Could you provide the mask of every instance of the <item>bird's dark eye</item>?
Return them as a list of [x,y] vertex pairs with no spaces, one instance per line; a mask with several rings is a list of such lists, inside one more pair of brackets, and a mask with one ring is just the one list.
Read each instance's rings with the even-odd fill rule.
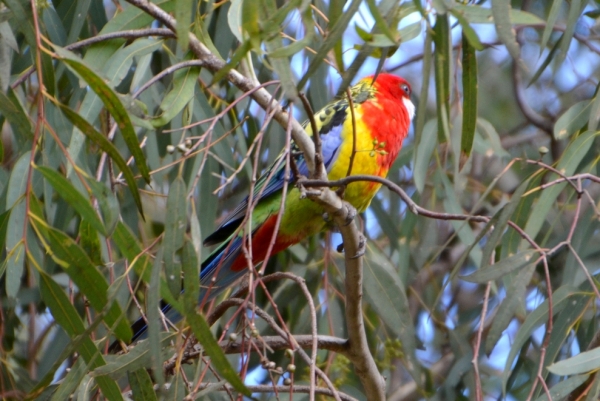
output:
[[406,94],[410,96],[411,92],[411,90],[409,86],[407,85],[409,84],[401,84],[400,87]]

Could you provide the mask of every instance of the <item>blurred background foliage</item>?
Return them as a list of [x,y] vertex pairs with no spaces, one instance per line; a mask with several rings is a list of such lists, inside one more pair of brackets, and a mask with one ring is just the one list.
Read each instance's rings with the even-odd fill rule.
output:
[[[0,262],[0,399],[179,398],[236,399],[235,390],[222,391],[223,379],[244,392],[239,375],[261,400],[277,397],[273,392],[259,393],[259,384],[308,384],[308,367],[298,356],[265,349],[223,357],[215,343],[204,342],[204,352],[182,365],[174,362],[184,349],[181,335],[171,336],[161,352],[157,319],[148,341],[126,356],[105,355],[112,338],[129,339],[129,323],[139,316],[139,309],[175,292],[181,270],[196,275],[197,263],[209,254],[200,243],[247,193],[251,181],[285,148],[286,131],[252,100],[224,78],[231,67],[265,87],[301,120],[307,117],[296,97],[304,91],[316,111],[358,78],[382,70],[401,75],[412,84],[417,113],[411,134],[389,176],[420,206],[435,212],[492,217],[469,222],[414,214],[398,196],[383,188],[360,220],[369,240],[365,263],[364,311],[371,350],[386,381],[389,400],[428,399],[597,399],[600,392],[600,332],[598,319],[600,253],[599,98],[600,60],[599,1],[527,1],[265,0],[162,0],[154,3],[179,21],[172,32],[143,10],[123,1],[81,0],[31,1],[3,0],[0,6]],[[343,259],[336,250],[340,235],[324,232],[269,260],[265,272],[288,271],[304,278],[317,308],[319,334],[345,337]],[[279,280],[267,284],[286,328],[293,334],[310,334],[308,303],[294,282]],[[224,341],[275,334],[266,322],[249,314],[234,315],[234,307],[211,327],[214,338]],[[345,356],[320,349],[317,363],[340,392],[364,400],[359,380]],[[188,47],[191,33],[228,66],[218,72],[202,67]],[[256,290],[255,302],[269,314],[276,315],[263,290]],[[153,381],[169,389],[155,394],[147,368],[154,368]],[[164,360],[174,363],[163,373]],[[293,399],[309,398],[298,391]]]

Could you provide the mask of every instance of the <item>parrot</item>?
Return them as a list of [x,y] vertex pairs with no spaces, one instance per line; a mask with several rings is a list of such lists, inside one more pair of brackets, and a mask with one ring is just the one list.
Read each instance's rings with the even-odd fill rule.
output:
[[[204,240],[203,246],[219,245],[201,265],[200,276],[200,303],[214,298],[221,292],[231,286],[249,271],[247,256],[241,251],[245,236],[251,236],[251,263],[255,266],[265,260],[273,237],[274,241],[269,255],[274,255],[303,240],[326,229],[328,222],[323,218],[324,210],[319,204],[307,199],[302,199],[301,191],[293,185],[298,178],[296,174],[308,177],[309,171],[302,153],[292,142],[292,154],[296,167],[289,180],[282,216],[278,216],[280,212],[286,172],[285,152],[281,153],[275,161],[257,180],[251,196],[246,197],[223,221],[217,229]],[[373,175],[385,178],[398,155],[407,136],[416,109],[410,99],[412,89],[406,79],[387,73],[364,77],[349,90],[351,103],[345,93],[314,114],[314,119],[322,145],[322,159],[330,181],[338,180],[347,176],[354,151],[350,175]],[[350,183],[345,189],[343,196],[358,212],[364,212],[381,186],[380,183],[361,181]],[[146,336],[147,322],[141,317],[132,326],[133,333],[132,342]],[[161,301],[161,311],[173,323],[182,317],[167,303]],[[308,135],[313,135],[311,124],[308,120],[303,126]],[[250,227],[251,233],[245,232],[244,227]],[[248,207],[249,202],[254,204],[253,208]]]

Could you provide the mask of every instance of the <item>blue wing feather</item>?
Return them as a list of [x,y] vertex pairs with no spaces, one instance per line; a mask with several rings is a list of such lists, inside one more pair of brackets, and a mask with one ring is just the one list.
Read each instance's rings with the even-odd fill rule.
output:
[[[330,167],[337,158],[342,140],[342,130],[346,115],[347,104],[343,104],[327,110],[333,110],[333,116],[324,124],[320,128],[319,133],[321,137],[323,158],[325,167],[328,172]],[[282,152],[269,169],[257,180],[253,194],[253,199],[259,196],[259,201],[268,197],[281,190],[284,184],[285,166],[285,162],[280,160],[285,156]],[[227,217],[223,223],[210,235],[204,241],[204,246],[214,245],[226,240],[234,233],[244,219],[248,208],[248,197],[246,197]],[[309,172],[303,155],[300,151],[295,151],[295,160],[298,170],[301,175],[308,176]],[[297,178],[292,174],[290,184],[294,184]],[[327,114],[324,110],[318,114]],[[273,172],[276,167],[277,171]]]

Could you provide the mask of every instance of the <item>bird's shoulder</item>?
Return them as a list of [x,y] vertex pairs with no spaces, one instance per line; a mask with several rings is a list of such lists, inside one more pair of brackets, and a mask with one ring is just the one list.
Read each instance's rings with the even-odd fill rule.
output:
[[[354,108],[360,107],[360,105],[375,98],[376,92],[374,86],[367,82],[362,81],[350,88],[350,95],[352,102],[349,101],[347,93],[329,103],[313,115],[320,135],[326,135],[336,128],[342,125],[349,115],[349,106],[351,102]],[[307,133],[312,136],[312,128],[309,119],[303,125]]]

